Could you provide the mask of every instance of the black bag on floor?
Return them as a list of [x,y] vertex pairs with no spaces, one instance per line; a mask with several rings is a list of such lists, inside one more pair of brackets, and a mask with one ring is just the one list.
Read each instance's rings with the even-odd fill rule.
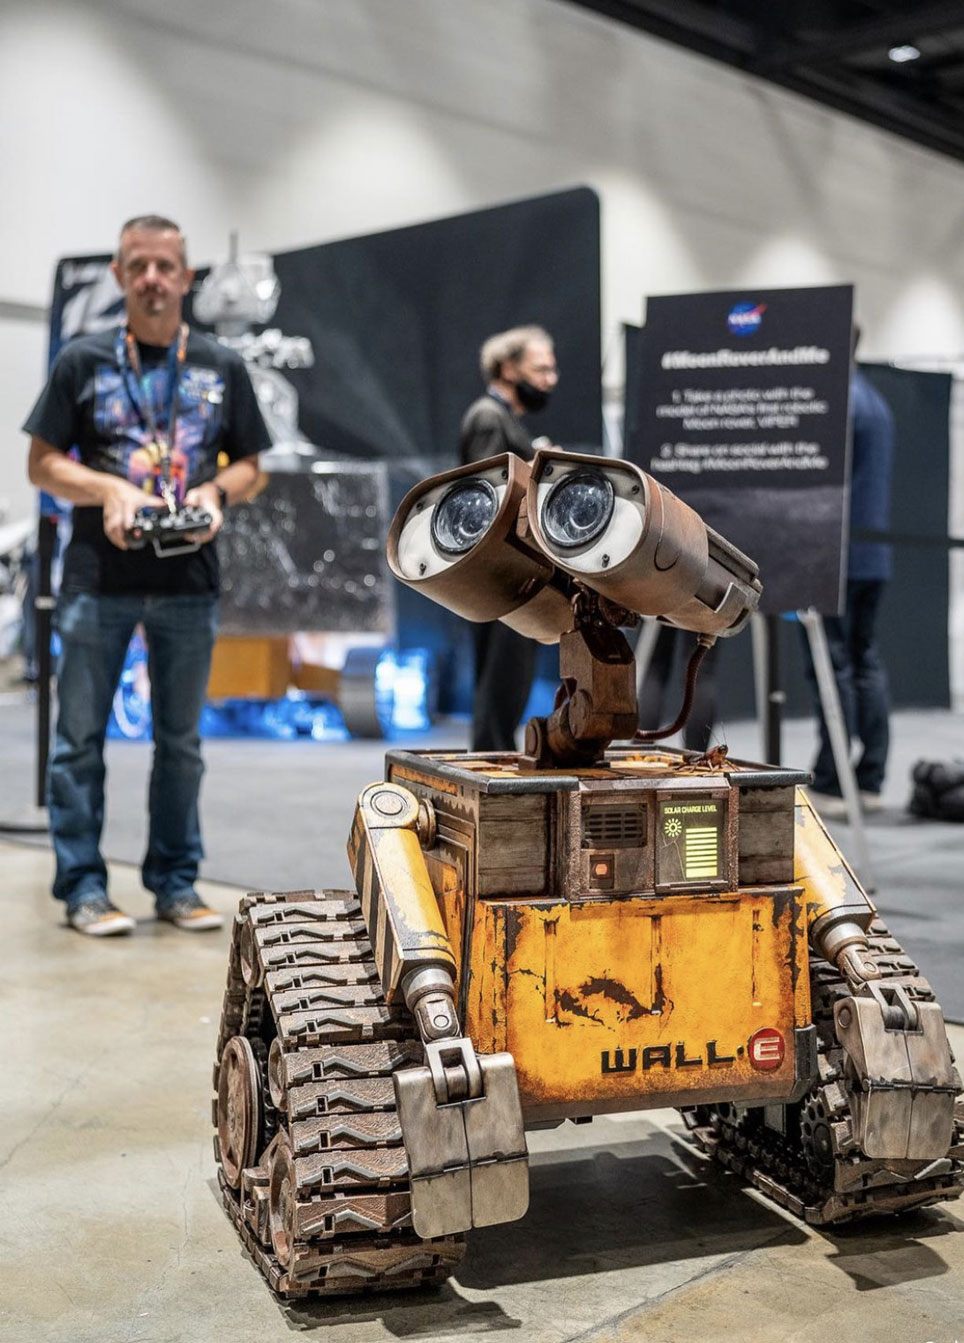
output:
[[907,808],[913,815],[952,821],[964,822],[964,761],[955,759],[950,761],[917,761],[912,770],[913,791]]

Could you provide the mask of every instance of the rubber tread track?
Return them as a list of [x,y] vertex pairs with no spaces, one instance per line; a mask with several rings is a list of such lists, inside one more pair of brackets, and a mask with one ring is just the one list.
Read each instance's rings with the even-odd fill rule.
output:
[[[218,1042],[218,1060],[233,1035],[249,1037],[257,1065],[261,1101],[257,1164],[244,1170],[237,1190],[218,1169],[224,1209],[273,1290],[283,1297],[397,1290],[442,1283],[463,1257],[463,1237],[421,1240],[412,1229],[408,1166],[396,1112],[392,1073],[423,1061],[422,1048],[408,1010],[385,1003],[355,892],[257,893],[244,897],[234,924]],[[273,1079],[277,1109],[269,1095],[268,1054],[276,1036],[281,1049]],[[274,1166],[289,1178],[272,1203],[271,1177]],[[218,1126],[218,1065],[214,1066],[214,1123]],[[213,1147],[220,1168],[220,1143],[216,1132]]]
[[[835,1224],[870,1215],[897,1213],[958,1197],[964,1187],[964,1116],[957,1102],[954,1143],[945,1159],[924,1166],[916,1161],[885,1163],[864,1157],[854,1146],[849,1104],[842,1066],[842,1051],[836,1040],[833,1022],[834,1003],[851,993],[839,972],[829,963],[813,956],[811,963],[813,1018],[817,1027],[819,1081],[799,1107],[787,1107],[787,1133],[798,1130],[801,1136],[794,1141],[765,1124],[761,1108],[739,1112],[730,1107],[702,1107],[682,1113],[695,1141],[707,1152],[784,1208],[814,1225]],[[882,922],[877,919],[869,932],[870,951],[885,981],[902,985],[912,1001],[935,1001],[931,987]]]

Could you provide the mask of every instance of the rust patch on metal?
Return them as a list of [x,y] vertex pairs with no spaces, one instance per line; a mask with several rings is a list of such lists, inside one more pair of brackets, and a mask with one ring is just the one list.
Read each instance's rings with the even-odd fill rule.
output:
[[772,901],[771,903],[772,907],[771,920],[774,928],[779,928],[780,922],[783,916],[787,905],[791,897],[790,892],[786,889],[781,889],[773,892]]
[[580,986],[580,993],[587,998],[599,994],[622,1006],[629,1008],[626,1017],[627,1022],[652,1014],[653,1008],[643,1005],[622,983],[609,978],[597,977],[588,980]]
[[791,986],[795,995],[800,973],[797,952],[802,930],[800,922],[801,906],[792,888],[783,888],[772,892],[772,923],[774,928],[778,930],[785,914],[789,913],[787,928],[789,940],[788,957],[791,979]]
[[653,1003],[653,1010],[662,1014],[668,1005],[669,1014],[673,1011],[674,1003],[668,999],[663,988],[663,967],[659,962],[654,968],[654,978],[656,988]]
[[531,977],[541,986],[544,993],[546,982],[546,978],[545,974],[540,975],[533,969],[524,967],[510,972],[510,977]]
[[[801,939],[805,940],[807,946],[807,933],[802,923],[802,917],[804,913],[802,901],[793,897],[791,902],[792,916],[789,925],[791,960],[791,984],[795,997],[800,973],[798,950]],[[809,973],[809,959],[808,961],[808,975]]]
[[590,1011],[587,1006],[576,997],[569,990],[556,990],[556,1001],[558,1006],[574,1015],[584,1017],[601,1025],[604,1024],[596,1013]]
[[506,966],[512,958],[520,935],[522,931],[523,922],[521,912],[514,908],[506,908],[504,912],[505,930],[505,952]]

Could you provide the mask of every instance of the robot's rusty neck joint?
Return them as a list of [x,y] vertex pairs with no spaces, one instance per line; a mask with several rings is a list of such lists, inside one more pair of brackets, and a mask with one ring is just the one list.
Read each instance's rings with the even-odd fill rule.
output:
[[618,632],[619,627],[634,628],[639,624],[640,617],[633,612],[578,582],[574,581],[571,602],[575,630],[599,629]]
[[637,677],[635,656],[619,626],[637,624],[639,618],[605,598],[578,585],[571,601],[575,627],[560,637],[560,684],[552,714],[547,718],[533,718],[527,723],[522,764],[530,768],[585,767],[601,761],[611,741],[628,739],[652,741],[671,735],[684,725],[689,715],[699,666],[714,637],[700,634],[688,666],[682,708],[673,723],[649,732],[638,732]]
[[562,678],[553,712],[547,719],[533,718],[526,726],[524,762],[535,768],[563,765],[584,766],[600,760],[611,740],[634,735],[637,725],[636,667],[634,654],[618,625],[627,613],[596,594],[579,587],[572,602],[575,627],[560,637],[560,674]]

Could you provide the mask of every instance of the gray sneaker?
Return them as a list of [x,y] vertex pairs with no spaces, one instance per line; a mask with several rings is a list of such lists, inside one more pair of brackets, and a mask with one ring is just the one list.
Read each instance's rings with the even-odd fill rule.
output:
[[220,929],[224,921],[222,915],[206,906],[195,892],[191,891],[177,898],[158,904],[156,913],[158,920],[170,922],[180,929],[187,931],[204,931]]
[[111,936],[130,933],[135,928],[135,920],[112,904],[106,895],[93,895],[67,907],[67,924],[77,931],[89,936],[98,937]]

